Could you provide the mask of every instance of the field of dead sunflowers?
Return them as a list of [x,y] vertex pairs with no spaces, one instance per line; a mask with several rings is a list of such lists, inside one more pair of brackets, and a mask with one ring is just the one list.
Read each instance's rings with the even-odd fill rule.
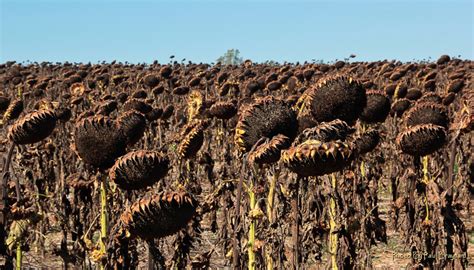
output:
[[0,215],[0,250],[2,269],[367,269],[381,267],[385,269],[472,269],[474,257],[474,153],[473,149],[474,103],[473,61],[454,59],[444,55],[436,61],[405,63],[395,61],[315,63],[267,65],[246,61],[241,65],[179,63],[127,64],[117,62],[96,64],[46,63],[5,63],[0,65],[1,160]]

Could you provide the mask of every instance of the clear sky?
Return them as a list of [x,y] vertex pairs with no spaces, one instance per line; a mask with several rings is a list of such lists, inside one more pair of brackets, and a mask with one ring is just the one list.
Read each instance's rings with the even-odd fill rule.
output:
[[90,62],[107,61],[151,62],[156,59],[161,62],[167,62],[170,55],[175,55],[179,61],[183,58],[197,62],[212,62],[230,48],[238,48],[243,58],[259,62],[269,60],[294,62],[315,59],[330,61],[344,58],[353,53],[357,55],[356,60],[365,61],[389,59],[398,59],[403,61],[420,60],[430,58],[435,59],[443,53],[473,60],[473,0],[407,0],[397,1],[389,0],[277,1],[229,1],[223,0],[219,1],[177,0],[173,1],[55,0],[1,0],[0,62],[11,60]]

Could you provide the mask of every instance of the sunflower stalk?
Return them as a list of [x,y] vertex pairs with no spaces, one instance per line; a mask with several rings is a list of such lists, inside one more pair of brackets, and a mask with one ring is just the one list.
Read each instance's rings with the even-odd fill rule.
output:
[[[274,205],[275,193],[276,183],[279,177],[279,170],[275,169],[273,169],[273,173],[270,181],[270,185],[267,200],[267,216],[270,227],[271,227],[274,222],[274,214],[273,216],[274,209]],[[266,249],[266,255],[267,269],[269,270],[274,269],[273,259],[272,255],[273,253],[273,249],[272,245],[268,245]]]
[[5,238],[7,235],[5,228],[6,228],[6,224],[8,211],[8,207],[7,203],[8,193],[7,184],[10,177],[10,173],[9,173],[11,162],[16,144],[12,143],[8,151],[7,157],[2,171],[2,181],[0,189],[1,200],[0,204],[1,208],[0,225],[0,246],[2,253],[5,248]]
[[335,202],[336,195],[337,181],[336,176],[333,172],[331,175],[331,185],[333,194],[331,194],[330,199],[330,212],[329,210],[330,218],[330,228],[329,239],[331,259],[331,265],[332,265],[331,269],[336,270],[338,269],[337,261],[338,243],[338,236],[336,231],[337,225],[336,218],[337,214],[336,205],[336,200]]
[[293,269],[299,269],[299,251],[298,247],[299,241],[299,196],[300,178],[302,178],[298,175],[294,184],[292,197],[291,200],[291,205],[293,218],[292,233],[293,256]]
[[430,220],[429,206],[428,201],[427,194],[427,190],[426,190],[429,183],[430,182],[429,171],[428,164],[429,166],[429,158],[428,156],[424,156],[422,157],[423,175],[423,182],[425,183],[426,187],[424,195],[424,199],[426,211],[426,215],[425,220],[428,221]]
[[242,191],[244,177],[244,173],[246,168],[246,165],[247,161],[245,156],[244,158],[238,184],[235,205],[235,217],[236,217],[233,234],[233,253],[232,257],[233,261],[233,267],[237,270],[240,266],[240,257],[237,237],[240,220],[240,203]]
[[[107,180],[106,176],[101,176],[100,191],[101,212],[100,216],[101,234],[99,245],[100,243],[100,253],[103,255],[107,254],[106,253],[106,242],[108,237],[107,233],[108,229],[108,222],[107,199]],[[106,269],[105,264],[106,263],[101,260],[100,270],[105,269]]]
[[[238,233],[238,229],[240,225],[240,207],[242,191],[242,188],[244,184],[244,174],[246,171],[248,159],[248,154],[244,154],[243,161],[240,174],[237,190],[235,205],[235,216],[236,218],[234,228],[232,244],[233,245],[232,252],[233,265],[234,269],[240,269],[240,260],[239,262],[240,257],[238,245],[237,235]],[[266,138],[261,138],[251,148],[250,152],[254,151],[261,141],[262,141]],[[251,186],[248,188],[249,192],[253,192],[253,182],[251,182]],[[251,206],[256,204],[255,203],[251,204]],[[249,261],[249,268],[251,265]],[[255,232],[252,234],[255,235]],[[253,254],[253,248],[252,251]],[[254,229],[255,231],[255,226]],[[249,234],[250,236],[250,231]],[[249,254],[250,256],[250,251]]]
[[276,169],[272,176],[270,183],[269,191],[267,199],[268,202],[267,207],[267,216],[270,224],[272,224],[274,222],[274,218],[273,214],[274,210],[274,203],[275,193],[276,183],[279,177],[279,171],[277,170]]
[[16,270],[21,270],[22,268],[22,255],[21,242],[20,240],[17,244],[16,251]]
[[366,176],[366,174],[365,163],[362,159],[360,166],[361,177],[362,176],[364,179]]
[[[256,263],[255,258],[256,258],[254,249],[255,245],[255,238],[256,220],[252,217],[251,216],[251,221],[249,226],[248,241],[247,250],[248,248],[248,269],[250,270],[254,270],[255,268]],[[250,213],[254,213],[256,205],[256,196],[254,190],[254,185],[253,180],[251,180],[249,186],[248,192],[250,204]]]

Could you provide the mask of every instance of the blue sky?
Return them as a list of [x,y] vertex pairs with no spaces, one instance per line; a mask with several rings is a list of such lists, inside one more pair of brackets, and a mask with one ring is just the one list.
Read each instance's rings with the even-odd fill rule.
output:
[[11,60],[90,62],[107,61],[151,62],[156,59],[166,63],[170,55],[198,62],[212,62],[230,48],[239,48],[242,58],[249,58],[257,62],[269,60],[294,62],[315,59],[330,61],[346,57],[352,53],[357,55],[356,60],[365,61],[391,59],[406,61],[436,58],[443,53],[473,60],[473,1],[469,0],[395,1],[390,0],[328,1],[225,1],[205,1],[191,0],[171,1],[55,0],[0,0],[1,17],[0,22],[0,62]]

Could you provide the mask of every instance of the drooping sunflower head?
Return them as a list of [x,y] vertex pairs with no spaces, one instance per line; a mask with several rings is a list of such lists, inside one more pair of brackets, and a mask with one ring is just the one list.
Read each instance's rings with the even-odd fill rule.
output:
[[23,101],[21,99],[17,99],[10,102],[3,116],[3,123],[6,123],[11,120],[18,118],[23,111],[24,107]]
[[187,107],[188,119],[191,120],[195,118],[197,116],[201,114],[204,108],[203,105],[203,97],[200,91],[194,90],[193,90],[188,97]]
[[424,102],[420,104],[417,104],[407,112],[405,119],[406,125],[410,127],[421,124],[432,124],[442,126],[446,128],[449,123],[448,114],[447,110],[445,106],[440,104]]
[[256,147],[254,151],[249,154],[249,162],[257,164],[269,164],[277,162],[280,158],[281,152],[284,149],[288,148],[291,144],[291,140],[287,136],[279,134],[272,138],[267,142],[265,142]]
[[0,112],[2,112],[7,109],[10,103],[10,98],[7,97],[3,95],[0,95]]
[[446,140],[447,135],[444,127],[436,125],[430,124],[421,124],[409,128],[398,135],[396,140],[398,145],[404,153],[414,156],[423,156],[428,155],[436,151],[441,148],[444,144]]
[[402,98],[398,99],[392,104],[390,113],[392,116],[396,116],[401,117],[407,109],[409,109],[411,105],[411,101],[405,98]]
[[210,115],[219,119],[229,119],[236,115],[237,111],[237,108],[235,104],[231,102],[215,102],[209,109],[209,111]]
[[355,153],[356,151],[358,155],[362,155],[364,154],[372,151],[376,148],[379,143],[380,139],[380,135],[378,131],[374,129],[371,129],[364,132],[355,138],[354,143],[354,147]]
[[148,75],[144,76],[142,80],[144,85],[145,85],[151,89],[157,86],[160,82],[160,81],[159,77],[154,74],[146,74]]
[[110,179],[117,184],[120,188],[128,190],[133,190],[145,188],[154,184],[165,176],[169,170],[170,160],[163,153],[155,151],[143,150],[138,150],[129,153],[119,158],[109,172]]
[[300,96],[293,107],[293,109],[297,112],[298,128],[298,134],[307,129],[315,127],[319,123],[313,115],[311,109],[311,105],[313,98],[311,90],[307,90]]
[[389,113],[391,108],[389,99],[387,95],[381,91],[367,91],[367,104],[361,114],[360,119],[367,123],[375,123],[384,122]]
[[317,140],[311,140],[311,139],[292,147],[287,150],[282,151],[281,159],[284,165],[294,172],[301,176],[319,176],[339,171],[351,163],[354,158],[352,145],[339,141],[324,142]]
[[53,131],[56,125],[56,117],[55,113],[51,110],[42,110],[33,112],[26,115],[17,121],[14,125],[10,127],[8,134],[8,138],[12,141],[17,144],[32,144],[40,141],[48,137]]
[[72,96],[75,97],[83,96],[86,89],[85,88],[84,84],[81,82],[77,82],[70,85],[69,90]]
[[308,89],[303,103],[305,107],[309,106],[309,109],[316,122],[325,122],[340,119],[351,125],[358,119],[364,108],[367,102],[366,92],[362,84],[353,78],[342,76],[338,76],[334,77],[330,77],[322,80],[314,87]]
[[318,140],[323,142],[327,142],[335,140],[339,140],[343,141],[346,140],[347,136],[356,130],[350,126],[345,122],[341,120],[337,119],[329,122],[323,122],[316,126],[315,127],[306,129],[298,135],[293,144],[294,145],[302,143],[307,140],[311,139],[314,140]]
[[204,131],[209,124],[208,120],[194,120],[186,125],[181,133],[182,140],[178,147],[177,151],[179,159],[187,159],[192,158],[195,156],[202,146],[204,141]]
[[173,114],[175,109],[173,105],[171,104],[167,105],[163,110],[163,114],[162,112],[161,118],[162,120],[166,120],[170,118],[170,117],[174,115]]
[[123,113],[117,120],[118,126],[123,133],[127,140],[127,145],[133,145],[141,139],[144,134],[146,127],[146,119],[144,115],[134,110]]
[[81,120],[76,124],[74,132],[75,149],[80,158],[86,163],[99,168],[107,168],[113,165],[115,159],[124,154],[126,147],[127,139],[123,134],[116,122],[108,118],[100,116],[88,117]]
[[238,122],[236,126],[234,139],[239,148],[247,153],[258,140],[265,137],[270,138],[279,134],[285,135],[292,140],[294,139],[297,133],[298,125],[296,114],[288,104],[284,101],[271,96],[267,96],[256,100],[256,101],[248,105],[244,105],[241,111]]
[[134,98],[130,98],[132,99],[129,99],[124,103],[123,108],[126,111],[135,110],[144,114],[145,114],[151,111],[152,110],[152,106],[151,106],[142,100],[140,99]]
[[135,202],[122,214],[120,218],[124,225],[125,229],[130,232],[131,237],[139,237],[143,239],[152,239],[165,237],[173,234],[186,227],[188,223],[195,214],[197,206],[197,202],[190,194],[183,192],[164,192],[159,194],[144,197]]

